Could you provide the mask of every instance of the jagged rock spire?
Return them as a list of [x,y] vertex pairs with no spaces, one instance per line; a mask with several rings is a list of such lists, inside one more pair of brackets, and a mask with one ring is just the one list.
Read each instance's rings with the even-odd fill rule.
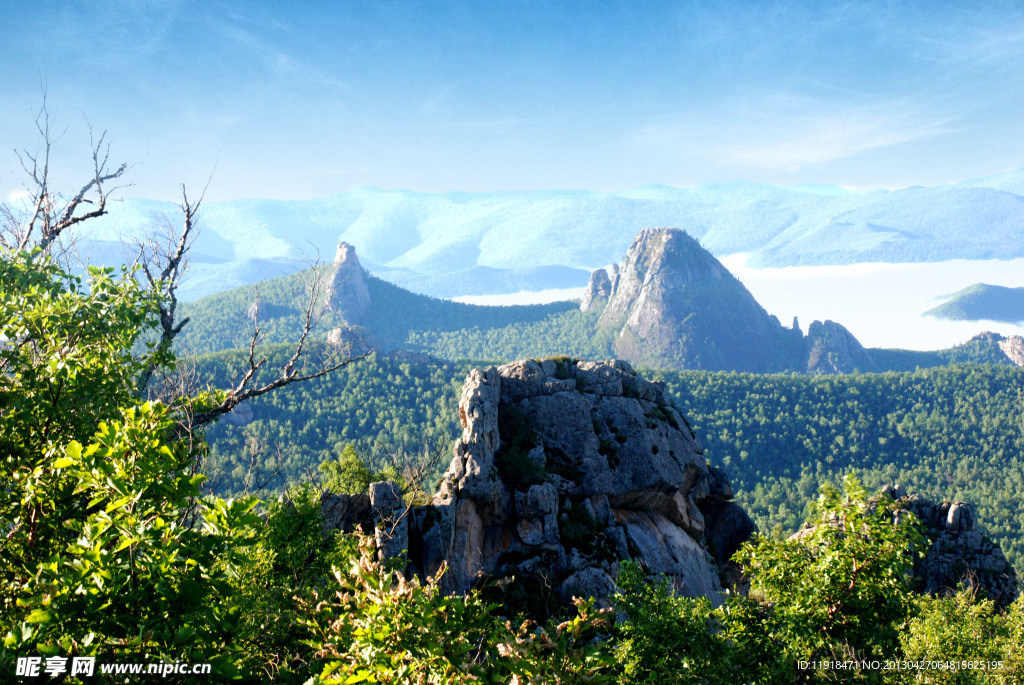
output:
[[327,295],[329,308],[342,316],[346,324],[353,325],[360,323],[371,303],[371,299],[366,281],[366,273],[359,262],[354,246],[344,242],[340,242],[337,249],[331,277],[328,283]]

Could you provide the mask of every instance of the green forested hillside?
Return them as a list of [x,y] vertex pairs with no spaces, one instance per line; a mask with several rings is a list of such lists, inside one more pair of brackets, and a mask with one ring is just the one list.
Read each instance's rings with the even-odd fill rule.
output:
[[[450,445],[457,432],[457,399],[469,364],[411,364],[373,355],[324,377],[282,389],[253,401],[254,421],[240,427],[224,419],[207,431],[210,447],[207,472],[214,478],[220,491],[230,494],[242,490],[248,455],[258,448],[260,465],[266,473],[274,468],[277,455],[283,456],[282,477],[273,483],[275,490],[317,471],[319,464],[336,453],[339,444],[355,443],[361,456],[377,469],[383,466],[388,451],[414,450],[428,443]],[[230,370],[242,368],[244,358],[240,351],[232,350],[201,356],[196,362],[196,373],[222,388],[234,384]],[[286,344],[267,348],[268,369],[280,368],[291,349]]]
[[[485,359],[508,361],[524,358],[565,354],[594,359],[612,357],[614,330],[598,328],[599,311],[580,313],[576,302],[566,301],[547,304],[494,307],[463,304],[415,294],[371,276],[366,278],[372,305],[360,323],[376,347],[386,350],[399,348],[422,352],[450,360]],[[302,328],[308,271],[254,285],[236,288],[193,302],[180,304],[182,316],[190,319],[176,343],[184,353],[201,354],[247,346],[254,328],[246,313],[254,302],[260,301],[259,325],[268,345],[296,340]],[[869,349],[876,370],[906,371],[955,363],[1011,363],[992,340],[982,335],[953,348],[935,351]],[[328,330],[344,323],[337,313],[327,310],[313,337],[324,339]],[[662,368],[685,362],[665,358]],[[799,362],[789,359],[783,367]]]
[[[857,470],[871,488],[893,481],[935,499],[966,499],[976,506],[984,528],[998,540],[1015,564],[1024,558],[1024,408],[1024,369],[1002,365],[966,364],[901,373],[820,376],[644,371],[644,376],[663,379],[700,438],[710,462],[725,467],[738,493],[737,497],[764,531],[779,526],[790,532],[804,520],[807,506],[823,481],[835,481],[851,470]],[[225,473],[224,490],[238,489],[244,474],[237,461],[249,442],[263,441],[267,458],[281,447],[289,479],[298,478],[336,450],[337,443],[355,442],[360,453],[378,467],[386,449],[452,439],[457,433],[457,397],[470,364],[439,362],[423,366],[371,355],[329,377],[286,389],[254,403],[255,420],[245,427],[233,426],[223,420],[209,432],[212,468]],[[226,383],[226,369],[241,363],[237,352],[224,352],[199,359],[200,371]]]
[[[369,275],[365,281],[373,304],[360,323],[384,349],[425,345],[425,351],[434,351],[436,335],[441,342],[446,331],[497,329],[539,323],[553,330],[561,327],[549,322],[553,317],[578,311],[574,302],[496,307],[465,304],[415,294]],[[258,286],[244,286],[181,305],[182,316],[190,319],[177,342],[186,351],[199,354],[246,346],[252,334],[253,324],[246,314],[253,303],[260,301],[259,323],[268,343],[284,343],[297,339],[303,323],[303,308],[308,300],[306,283],[312,275],[307,271],[264,282]],[[322,339],[332,327],[344,324],[338,314],[327,310],[317,330]]]
[[988,320],[1015,323],[1024,322],[1024,288],[1016,288],[978,283],[946,296],[947,300],[940,305],[925,312],[924,315],[941,319],[969,321]]
[[856,468],[870,488],[894,482],[934,499],[961,499],[976,505],[983,527],[1002,544],[1009,558],[1018,564],[1024,557],[1024,390],[1024,369],[999,365],[959,365],[907,373],[861,374],[824,377],[685,372],[681,373],[650,372],[652,376],[663,378],[694,426],[711,462],[724,466],[738,492],[738,499],[763,530],[778,525],[791,531],[805,519],[805,504],[816,495],[819,484]]

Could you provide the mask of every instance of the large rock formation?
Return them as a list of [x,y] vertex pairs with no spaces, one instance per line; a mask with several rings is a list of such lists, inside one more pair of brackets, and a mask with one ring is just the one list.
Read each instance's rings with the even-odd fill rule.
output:
[[1000,547],[977,530],[977,518],[970,504],[963,502],[949,502],[935,503],[915,494],[907,496],[901,488],[888,486],[882,490],[894,498],[902,509],[913,512],[922,524],[928,544],[926,555],[915,562],[914,573],[918,591],[933,594],[956,591],[961,584],[980,590],[999,607],[1006,607],[1016,599],[1018,592],[1016,572],[1006,559]]
[[[614,593],[619,560],[634,559],[650,572],[667,574],[681,594],[719,599],[725,562],[754,529],[751,520],[731,499],[732,492],[724,473],[707,465],[693,431],[665,396],[663,385],[639,379],[625,361],[587,362],[564,359],[516,362],[497,368],[471,371],[458,401],[463,434],[454,449],[454,457],[430,506],[410,509],[408,563],[415,574],[434,575],[446,563],[443,585],[448,592],[463,593],[486,577],[496,581],[490,586],[530,602],[547,593],[560,602],[578,594],[606,598]],[[363,499],[334,497],[323,504],[333,527],[347,527],[365,520],[367,507]]]
[[619,276],[619,265],[613,264],[606,268],[596,270],[592,272],[587,288],[581,301],[580,309],[583,312],[604,310],[610,296],[615,290]]
[[1017,366],[1024,367],[1024,337],[1019,336],[1011,336],[1004,338],[998,342],[999,347],[1010,361]]
[[824,322],[814,321],[809,328],[805,341],[805,372],[813,374],[830,374],[851,373],[855,371],[866,372],[874,370],[875,365],[868,352],[846,328],[830,320]]
[[775,317],[768,314],[745,287],[716,259],[681,229],[645,229],[636,236],[621,265],[594,271],[581,303],[581,311],[600,311],[599,326],[614,332],[614,350],[617,355],[632,362],[679,369],[730,370],[759,372],[778,371],[804,371],[814,373],[842,373],[875,368],[867,352],[845,328],[830,321],[813,323],[806,340],[796,325],[791,329],[784,328]]
[[366,281],[366,273],[359,262],[354,247],[344,241],[338,245],[333,266],[333,272],[328,282],[327,293],[327,303],[330,309],[339,314],[347,325],[351,326],[361,323],[364,315],[370,306],[371,300]]

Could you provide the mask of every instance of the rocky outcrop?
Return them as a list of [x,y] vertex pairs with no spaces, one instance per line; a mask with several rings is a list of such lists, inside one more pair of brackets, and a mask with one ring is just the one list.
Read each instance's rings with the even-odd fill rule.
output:
[[926,555],[915,562],[914,577],[919,591],[934,594],[956,591],[961,584],[979,590],[999,607],[1006,607],[1016,599],[1018,592],[1016,572],[1006,559],[1000,547],[977,529],[978,520],[971,505],[964,502],[947,502],[935,503],[915,494],[907,495],[900,486],[887,486],[882,492],[894,498],[901,509],[914,513],[921,523],[928,545]]
[[996,341],[1000,349],[1013,364],[1020,367],[1024,367],[1024,337],[1018,335],[1006,337],[998,336],[1002,339]]
[[581,312],[596,311],[601,311],[607,303],[617,284],[619,273],[618,265],[614,264],[606,268],[596,270],[592,272],[587,288],[581,301],[580,308]]
[[343,354],[353,357],[361,356],[379,348],[379,344],[367,330],[360,326],[344,326],[334,328],[328,332],[326,340],[328,344]]
[[632,362],[664,368],[749,371],[754,372],[795,371],[819,374],[832,374],[874,370],[875,366],[868,353],[848,330],[833,321],[813,322],[805,338],[795,317],[792,328],[784,328],[779,321],[764,310],[745,287],[718,260],[679,228],[645,229],[636,236],[621,264],[594,271],[580,305],[580,310],[600,312],[599,326],[614,333],[613,344],[615,354]]
[[225,419],[229,425],[236,426],[244,426],[252,422],[254,418],[254,413],[252,406],[249,402],[241,402],[225,415]]
[[810,326],[805,341],[805,372],[812,374],[834,374],[873,371],[875,365],[868,352],[846,328],[835,322],[828,320],[824,322],[814,321]]
[[354,247],[344,241],[338,245],[333,266],[333,271],[327,286],[327,304],[330,309],[340,315],[346,324],[350,326],[360,324],[371,303],[371,299],[366,282],[366,273],[359,262]]
[[[872,498],[871,505],[878,506],[883,495],[892,498],[895,505],[893,512],[897,519],[905,512],[911,512],[919,520],[925,539],[925,555],[914,560],[912,585],[916,591],[933,595],[955,592],[963,585],[979,591],[999,607],[1005,607],[1012,603],[1018,594],[1016,573],[999,546],[977,530],[977,518],[970,504],[963,502],[949,502],[935,503],[916,494],[908,495],[901,485],[884,487],[878,497]],[[797,539],[808,535],[815,527],[806,525],[789,539]]]
[[616,355],[634,362],[674,368],[763,372],[795,368],[799,363],[802,351],[800,335],[786,329],[762,308],[746,288],[715,258],[681,229],[644,229],[635,238],[619,268],[610,273],[604,270],[595,271],[581,306],[584,311],[601,310],[599,326],[614,331],[614,350]]
[[[590,362],[562,359],[520,362],[469,372],[458,404],[463,433],[455,446],[453,459],[430,506],[410,508],[407,529],[393,534],[407,536],[409,571],[428,577],[447,565],[441,584],[450,593],[463,593],[487,578],[505,593],[528,587],[546,589],[565,602],[574,595],[612,596],[620,560],[635,559],[649,572],[667,574],[680,594],[720,599],[723,563],[755,529],[748,516],[731,501],[732,491],[723,472],[708,467],[694,433],[666,396],[663,384],[644,381],[624,361]],[[365,521],[337,515],[338,510],[367,512],[361,500],[323,500],[335,527],[366,526]],[[387,506],[370,517],[379,537],[397,511]],[[384,544],[397,547],[390,537]]]

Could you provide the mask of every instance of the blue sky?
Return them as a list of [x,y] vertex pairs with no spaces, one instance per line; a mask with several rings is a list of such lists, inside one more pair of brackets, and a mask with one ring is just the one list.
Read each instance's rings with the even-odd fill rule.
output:
[[88,125],[109,132],[113,158],[133,163],[126,194],[173,200],[180,182],[199,188],[212,176],[208,199],[309,198],[365,185],[430,192],[574,188],[617,190],[653,183],[680,186],[729,180],[895,187],[952,182],[1024,166],[1024,4],[1017,2],[644,2],[527,0],[401,2],[346,0],[318,3],[145,1],[21,3],[0,0],[5,23],[0,49],[0,190],[6,199],[20,184],[13,147],[34,149],[33,118],[44,86],[57,129],[65,132],[55,151],[55,180],[68,186],[87,172]]

